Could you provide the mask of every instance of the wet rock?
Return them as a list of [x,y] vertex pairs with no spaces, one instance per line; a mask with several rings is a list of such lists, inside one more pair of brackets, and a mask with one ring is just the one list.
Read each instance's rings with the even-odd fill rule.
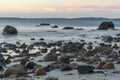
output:
[[3,73],[5,77],[9,77],[10,75],[14,75],[15,74],[19,76],[22,76],[27,75],[27,71],[25,69],[17,67],[9,67],[11,68],[7,68],[4,72],[5,73]]
[[113,47],[114,49],[118,49],[120,47],[116,44],[114,44]]
[[95,70],[94,66],[86,65],[79,65],[77,68],[77,69],[80,74],[93,73],[94,68]]
[[5,59],[3,54],[0,53],[0,62],[4,62]]
[[115,38],[114,39],[115,42],[120,42],[120,37],[117,37]]
[[68,71],[72,70],[72,67],[71,66],[67,64],[63,64],[62,66],[61,64],[61,71]]
[[48,23],[41,23],[40,26],[50,26],[50,24]]
[[9,44],[7,43],[3,46],[6,48],[10,48],[9,49],[13,50],[18,47],[14,44]]
[[78,52],[79,50],[79,49],[83,48],[83,44],[79,43],[75,42],[77,43],[70,42],[68,43],[67,43],[63,46],[61,48],[62,52],[65,53]]
[[32,45],[37,46],[47,46],[47,43],[45,42],[36,42]]
[[24,50],[27,46],[24,42],[20,47],[20,48],[24,48]]
[[35,71],[35,74],[33,75],[37,76],[42,75],[46,75],[46,73],[45,68],[41,67],[39,69],[38,67]]
[[101,69],[104,64],[106,64],[106,62],[105,61],[101,61],[96,68],[99,69]]
[[63,30],[68,30],[75,29],[73,27],[64,27]]
[[91,44],[87,46],[88,51],[89,50],[93,49],[93,46]]
[[50,50],[50,53],[56,53],[57,49],[56,51],[56,48],[54,48]]
[[2,34],[5,35],[10,35],[8,34],[13,35],[17,35],[18,31],[17,33],[17,29],[12,26],[7,25],[3,30]]
[[34,39],[36,38],[31,38],[32,41],[36,40]]
[[48,54],[44,56],[44,60],[47,61],[53,61],[57,60],[57,55],[53,53],[48,53]]
[[8,52],[6,48],[0,48],[0,52],[7,53]]
[[120,34],[116,34],[116,36],[120,36]]
[[59,26],[55,25],[50,28],[59,28],[57,27]]
[[29,50],[26,50],[24,48],[20,54],[21,55],[27,55],[29,52]]
[[37,66],[37,64],[33,62],[29,62],[26,66],[26,68],[30,69],[34,69],[34,66]]
[[120,60],[117,60],[116,64],[120,64]]
[[48,49],[46,48],[42,49],[41,48],[41,53],[47,53]]
[[96,55],[91,58],[88,58],[87,62],[90,64],[99,64],[97,63],[102,60],[100,58],[99,55],[96,54]]
[[16,53],[20,53],[20,50],[14,49],[15,54]]
[[111,36],[104,36],[103,39],[103,41],[108,42],[109,42],[113,41],[113,37]]
[[112,62],[109,62],[105,63],[102,67],[102,69],[115,69],[115,67],[113,63]]
[[44,80],[60,80],[57,78],[53,77],[49,77]]
[[99,27],[98,30],[102,30],[113,29],[115,28],[115,24],[114,26],[113,22],[102,22]]
[[70,57],[66,55],[63,55],[57,59],[55,63],[59,64],[62,63],[68,63],[69,65],[70,61]]

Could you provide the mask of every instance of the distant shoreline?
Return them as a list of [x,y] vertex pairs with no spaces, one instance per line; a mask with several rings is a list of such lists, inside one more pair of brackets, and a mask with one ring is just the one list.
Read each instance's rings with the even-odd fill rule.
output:
[[0,19],[62,19],[66,20],[64,19],[73,20],[120,20],[120,18],[111,18],[99,17],[86,17],[74,18],[38,18],[40,17],[36,18],[28,18],[16,17],[0,17]]

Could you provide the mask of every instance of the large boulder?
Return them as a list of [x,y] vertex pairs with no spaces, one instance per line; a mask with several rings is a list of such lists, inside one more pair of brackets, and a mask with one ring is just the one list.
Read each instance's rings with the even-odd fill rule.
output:
[[99,27],[98,30],[102,30],[113,29],[115,28],[115,24],[114,26],[113,22],[102,22]]
[[5,35],[9,34],[12,35],[17,35],[18,31],[17,33],[17,29],[12,26],[7,25],[3,30],[2,34]]

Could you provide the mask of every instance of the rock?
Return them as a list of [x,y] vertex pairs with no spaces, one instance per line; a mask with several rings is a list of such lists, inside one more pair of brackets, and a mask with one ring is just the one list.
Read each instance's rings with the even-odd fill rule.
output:
[[99,55],[96,54],[96,55],[91,58],[87,58],[89,59],[87,60],[89,64],[98,64],[98,62],[102,60],[100,59]]
[[64,27],[63,30],[68,30],[75,29],[73,27]]
[[115,69],[115,67],[113,63],[112,62],[108,62],[102,66],[102,69]]
[[18,47],[14,44],[7,44],[7,43],[3,46],[6,48],[10,48],[9,49],[13,50]]
[[7,53],[8,52],[6,48],[0,48],[0,52]]
[[17,29],[12,26],[7,25],[3,30],[2,34],[5,35],[10,35],[8,34],[13,35],[17,35],[18,31],[17,33]]
[[4,62],[5,58],[4,58],[3,54],[0,53],[0,62]]
[[26,50],[24,48],[20,54],[21,55],[27,55],[29,52],[29,50]]
[[36,40],[34,39],[36,38],[31,38],[32,41]]
[[91,44],[87,46],[88,51],[89,50],[93,49],[93,46]]
[[111,36],[105,36],[104,38],[103,36],[103,41],[108,42],[109,42],[113,41],[113,37]]
[[19,76],[22,76],[27,75],[27,71],[25,69],[17,67],[9,67],[11,68],[7,68],[4,72],[5,73],[3,73],[5,77],[9,77],[10,75],[14,75],[15,74]]
[[69,56],[65,55],[62,55],[61,57],[57,59],[55,63],[59,64],[62,63],[68,63],[69,64],[70,63],[70,59]]
[[37,66],[37,64],[33,62],[29,62],[26,66],[26,68],[30,69],[34,69],[34,66]]
[[24,42],[20,47],[20,48],[24,48],[24,50],[27,46]]
[[58,78],[53,77],[49,77],[44,80],[58,80]]
[[119,49],[119,46],[116,44],[114,44],[113,47],[115,49]]
[[48,49],[46,48],[42,49],[41,48],[41,53],[47,53]]
[[85,30],[82,28],[76,28],[78,29],[74,29],[77,30]]
[[77,71],[81,74],[89,73],[93,73],[94,68],[95,70],[94,66],[86,65],[80,65],[77,67]]
[[63,64],[61,67],[61,71],[68,71],[72,70],[72,67],[71,66],[67,64]]
[[17,64],[10,66],[14,68],[15,67],[25,69],[25,66],[21,64]]
[[101,69],[104,64],[106,64],[106,62],[105,61],[101,61],[96,68],[99,69]]
[[61,48],[62,52],[65,53],[78,52],[80,48],[81,50],[83,48],[83,44],[82,44],[78,42],[72,43],[74,42],[69,42],[67,43],[63,46]]
[[57,60],[57,55],[53,53],[48,53],[48,54],[44,56],[44,60],[47,61],[53,61]]
[[120,42],[120,37],[117,37],[115,38],[114,39],[115,42]]
[[42,68],[37,68],[35,71],[35,76],[43,75],[47,75],[46,74],[45,68],[41,67]]
[[59,28],[57,27],[59,26],[55,25],[50,28]]
[[117,60],[116,64],[120,64],[120,60]]
[[56,51],[56,48],[54,48],[50,50],[50,53],[56,53],[57,49]]
[[99,27],[98,30],[105,30],[110,29],[114,29],[115,27],[113,23],[114,22],[102,22]]
[[40,26],[50,26],[50,24],[48,23],[41,23]]

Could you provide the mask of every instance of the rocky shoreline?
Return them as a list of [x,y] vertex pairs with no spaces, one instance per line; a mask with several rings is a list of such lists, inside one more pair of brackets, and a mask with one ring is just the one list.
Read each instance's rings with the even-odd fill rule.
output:
[[[95,68],[94,71],[91,72],[94,74],[100,74],[106,76],[106,70],[113,70],[113,71],[109,73],[118,74],[120,74],[120,71],[116,71],[116,65],[120,65],[120,43],[119,45],[120,39],[119,34],[116,34],[117,37],[114,37],[110,35],[108,36],[101,36],[100,40],[101,39],[103,42],[112,43],[110,42],[115,42],[117,43],[113,45],[97,42],[97,45],[94,45],[95,42],[86,42],[86,40],[82,40],[78,42],[71,41],[67,42],[63,41],[47,42],[45,40],[47,39],[41,38],[40,39],[40,40],[36,42],[34,37],[29,40],[33,42],[29,44],[25,43],[22,43],[18,41],[15,43],[9,43],[3,42],[5,43],[0,43],[0,53],[2,53],[4,55],[5,59],[3,62],[4,66],[1,70],[0,78],[4,80],[5,79],[10,78],[8,79],[25,80],[34,80],[33,78],[36,77],[35,80],[36,80],[44,76],[44,79],[40,79],[41,80],[60,80],[59,77],[51,76],[46,76],[50,73],[56,71],[57,70],[62,73],[66,72],[70,72],[65,74],[69,76],[73,75],[74,76],[76,74],[82,75],[83,74],[79,74],[78,68],[81,64],[81,62],[84,66],[87,65],[93,66]],[[109,26],[114,29],[114,27],[113,23],[103,22],[99,27],[100,31],[102,29],[102,25],[104,30],[109,29]],[[75,28],[68,27],[66,28],[63,29],[73,29]],[[78,71],[74,73],[71,72],[71,71]],[[85,74],[86,75],[90,74],[89,73]],[[65,80],[67,79],[62,78]],[[113,27],[110,26],[112,25]],[[105,27],[107,26],[108,28]],[[41,64],[44,63],[43,65]]]

